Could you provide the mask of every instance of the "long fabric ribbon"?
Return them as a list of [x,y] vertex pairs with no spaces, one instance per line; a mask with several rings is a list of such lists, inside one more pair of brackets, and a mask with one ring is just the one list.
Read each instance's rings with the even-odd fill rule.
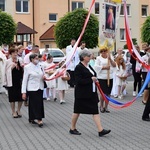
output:
[[140,91],[136,97],[130,101],[125,103],[121,102],[120,102],[105,95],[102,90],[100,86],[99,82],[96,82],[96,85],[100,93],[105,101],[106,102],[108,103],[108,101],[112,103],[109,103],[110,106],[116,109],[124,108],[129,106],[132,105],[135,100],[137,100],[137,99],[143,92],[145,88],[150,81],[150,70],[147,74],[145,81]]
[[[127,15],[127,10],[126,1],[124,1],[124,12],[125,24],[126,38],[128,48],[130,53],[133,57],[133,58],[138,60],[142,65],[143,67],[149,70],[149,68],[150,68],[148,64],[145,63],[142,57],[141,57],[139,53],[136,49],[133,43],[131,38],[131,34],[129,26],[129,23]],[[133,51],[136,56],[136,58],[134,57],[133,53]]]
[[[84,23],[84,25],[81,32],[79,37],[76,42],[73,48],[72,53],[71,53],[69,58],[67,59],[66,60],[64,64],[61,68],[63,68],[65,65],[67,67],[70,63],[75,54],[75,53],[77,49],[78,44],[79,46],[79,42],[80,42],[82,37],[84,33],[90,17],[90,15],[92,11],[92,9],[95,3],[95,0],[92,0],[88,13],[88,14]],[[50,80],[55,79],[61,75],[62,75],[65,70],[63,70],[59,73],[58,73],[57,69],[55,73],[54,71],[54,75],[53,73],[49,78],[45,78],[45,80],[49,81]]]

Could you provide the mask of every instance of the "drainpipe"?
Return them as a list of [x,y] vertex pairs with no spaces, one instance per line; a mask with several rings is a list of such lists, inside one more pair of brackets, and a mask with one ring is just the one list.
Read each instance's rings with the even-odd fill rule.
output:
[[68,0],[68,12],[70,12],[70,0]]
[[[33,15],[32,18],[33,26],[33,30],[35,30],[35,12],[34,7],[35,9],[34,5],[34,3],[35,5],[34,0],[32,0],[32,11]],[[33,44],[35,44],[35,34],[33,34]]]

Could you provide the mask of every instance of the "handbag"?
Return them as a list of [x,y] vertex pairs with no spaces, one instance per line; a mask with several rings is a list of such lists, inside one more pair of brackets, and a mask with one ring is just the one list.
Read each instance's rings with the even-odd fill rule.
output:
[[44,88],[47,88],[47,85],[45,81],[44,82]]
[[61,77],[62,80],[65,81],[69,81],[70,79],[70,75],[67,71],[66,75]]
[[[44,88],[47,88],[47,85],[45,81],[43,81],[44,83]],[[44,75],[44,70],[42,68],[40,64],[41,69]]]

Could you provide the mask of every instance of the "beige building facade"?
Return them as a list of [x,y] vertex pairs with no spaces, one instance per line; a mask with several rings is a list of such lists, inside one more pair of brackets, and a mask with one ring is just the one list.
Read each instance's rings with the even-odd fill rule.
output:
[[[34,43],[38,45],[42,48],[47,47],[57,47],[54,36],[54,27],[58,20],[62,17],[68,12],[73,10],[76,8],[84,8],[88,9],[90,7],[91,1],[92,0],[1,0],[0,3],[0,9],[1,9],[11,14],[16,22],[22,22],[22,23],[38,32],[37,34],[32,35],[30,40],[30,36],[26,35],[24,39],[26,44],[27,41],[31,41]],[[127,0],[127,8],[132,38],[136,38],[140,46],[141,44],[141,38],[140,40],[141,34],[140,29],[147,16],[150,15],[150,0]],[[116,47],[123,47],[126,43],[125,34],[124,19],[123,10],[121,6],[121,11],[120,16],[119,23],[117,31],[116,43]],[[96,0],[96,2],[93,9],[93,13],[99,18],[99,11],[101,3],[101,0]],[[18,41],[21,40],[19,36],[17,37]]]
[[[54,26],[60,18],[64,16],[66,13],[71,11],[75,9],[76,8],[84,8],[84,0],[1,0],[0,3],[0,9],[7,12],[11,14],[16,22],[20,22],[33,29],[38,32],[37,34],[33,35],[32,36],[30,40],[30,36],[26,36],[26,41],[31,41],[36,44],[40,46],[41,48],[48,47],[57,47],[55,43],[55,41],[53,33]],[[21,40],[19,36],[17,41]],[[48,33],[52,33],[49,36]]]
[[[132,38],[136,38],[137,39],[137,43],[142,47],[141,36],[141,28],[144,21],[145,21],[146,17],[150,15],[150,0],[127,0],[127,9],[129,22],[130,26],[131,34]],[[120,47],[124,47],[125,43],[126,45],[125,30],[124,19],[123,8],[123,4],[121,7],[120,16],[118,24],[118,26],[116,38],[116,48]],[[97,15],[98,19],[99,17],[99,12],[100,6],[102,2],[101,0],[96,0],[96,1],[95,5],[93,9],[93,13]],[[91,1],[92,0],[86,0],[85,3],[85,7],[88,8],[89,8]]]

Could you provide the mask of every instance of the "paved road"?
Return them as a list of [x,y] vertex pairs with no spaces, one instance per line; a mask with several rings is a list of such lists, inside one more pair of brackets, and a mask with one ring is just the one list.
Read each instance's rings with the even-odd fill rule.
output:
[[[81,136],[71,135],[68,133],[70,126],[71,116],[73,108],[73,89],[68,89],[66,96],[66,104],[62,105],[59,104],[59,101],[56,102],[52,101],[44,101],[45,105],[45,110],[46,118],[42,121],[44,121],[44,127],[40,128],[36,125],[32,125],[28,123],[27,107],[23,106],[22,111],[23,117],[16,119],[12,118],[10,108],[7,97],[4,93],[0,95],[0,150],[150,150],[149,140],[150,142],[150,122],[145,122],[141,120],[142,113],[145,106],[141,102],[142,98],[138,99],[133,105],[125,109],[117,110],[110,108],[111,114],[100,114],[103,127],[107,129],[111,129],[112,131],[110,134],[104,137],[98,137],[97,130],[93,121],[92,116],[88,115],[81,115],[78,124],[77,128],[82,134]],[[132,86],[129,81],[127,90],[128,94],[123,101],[126,102],[134,98],[131,96],[132,90]]]

